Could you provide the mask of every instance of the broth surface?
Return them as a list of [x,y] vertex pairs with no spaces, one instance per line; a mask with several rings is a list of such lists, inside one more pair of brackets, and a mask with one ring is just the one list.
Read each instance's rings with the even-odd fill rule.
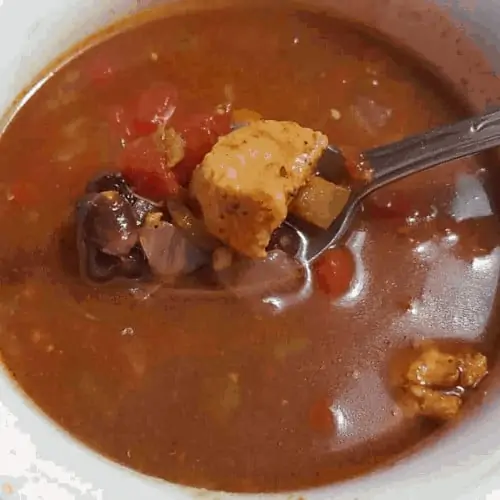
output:
[[[114,105],[127,103],[136,89],[164,79],[178,87],[180,101],[214,108],[230,90],[236,107],[252,109],[273,120],[291,120],[326,133],[332,143],[364,150],[462,117],[466,111],[439,83],[406,56],[349,25],[307,10],[234,8],[156,19],[95,45],[51,76],[21,108],[0,139],[0,349],[5,365],[22,388],[54,420],[104,455],[148,474],[190,485],[236,491],[277,491],[323,484],[364,472],[403,453],[436,430],[435,424],[402,415],[389,389],[388,367],[396,350],[422,338],[453,339],[476,343],[489,355],[494,342],[491,314],[497,288],[499,226],[486,190],[488,175],[475,160],[463,160],[398,183],[373,196],[356,222],[348,243],[356,259],[356,277],[348,294],[335,302],[319,290],[302,302],[282,311],[253,297],[238,299],[195,292],[178,294],[165,286],[143,301],[126,290],[105,290],[84,285],[76,273],[74,244],[70,221],[74,204],[88,179],[114,161],[121,146],[109,129],[107,118]],[[110,74],[106,84],[92,76]]]

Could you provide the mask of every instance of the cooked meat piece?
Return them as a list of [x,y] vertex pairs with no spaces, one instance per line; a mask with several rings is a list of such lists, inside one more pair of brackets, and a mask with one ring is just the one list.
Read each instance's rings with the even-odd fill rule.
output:
[[140,241],[143,249],[153,273],[164,278],[174,278],[179,275],[191,273],[208,262],[209,258],[207,254],[191,243],[181,230],[169,223],[161,220],[161,214],[149,214],[146,221],[140,232]]
[[411,365],[407,374],[407,379],[411,382],[416,384],[434,387],[450,388],[458,385],[460,374],[460,362],[458,358],[449,354],[440,352],[437,348],[431,347],[423,352]]
[[466,353],[461,360],[462,368],[460,380],[462,388],[474,388],[479,384],[488,373],[487,363],[487,359],[482,353]]
[[454,355],[442,352],[436,346],[431,346],[422,352],[422,353],[411,365],[407,374],[407,379],[412,383],[437,388],[448,388],[460,386],[466,388],[474,387],[487,375],[487,360],[485,356],[480,353],[472,352],[465,352]]
[[468,348],[454,349],[452,354],[441,351],[437,345],[433,344],[422,349],[419,355],[410,366],[405,375],[403,389],[417,407],[417,413],[427,416],[442,419],[448,419],[456,416],[460,408],[467,389],[475,388],[487,374],[487,360],[485,356]]
[[328,138],[323,134],[300,126],[294,122],[256,121],[221,138],[194,173],[191,185],[191,193],[199,202],[207,228],[215,236],[239,252],[251,258],[264,258],[272,233],[286,218],[290,201],[312,176],[318,161],[328,144]]
[[422,415],[446,420],[457,416],[462,404],[462,400],[458,395],[445,393],[418,385],[411,385],[409,388],[410,393],[414,396],[417,402],[419,411]]

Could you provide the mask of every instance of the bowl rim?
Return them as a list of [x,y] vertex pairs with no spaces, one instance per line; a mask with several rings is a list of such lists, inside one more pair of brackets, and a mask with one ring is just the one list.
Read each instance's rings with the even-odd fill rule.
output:
[[[475,415],[480,421],[480,432],[477,431],[478,421],[468,417],[460,426],[460,436],[455,432],[446,433],[438,442],[427,446],[425,450],[400,460],[390,467],[377,470],[360,478],[301,492],[249,495],[211,492],[179,486],[142,475],[107,459],[88,448],[55,424],[30,400],[7,374],[5,368],[0,366],[0,440],[6,439],[6,453],[0,452],[0,484],[20,481],[27,484],[48,481],[48,488],[38,490],[44,500],[53,500],[54,496],[50,486],[51,481],[60,484],[72,491],[81,500],[100,498],[147,498],[148,500],[202,498],[209,500],[239,499],[314,500],[335,500],[420,499],[424,494],[434,498],[438,492],[440,499],[478,499],[478,484],[490,478],[495,486],[500,488],[500,477],[496,478],[496,473],[500,466],[500,438],[495,438],[500,410],[495,403],[493,390]],[[500,3],[476,0],[483,8],[475,11],[478,28],[488,26],[489,42],[483,31],[478,37],[483,51],[493,43],[500,48],[500,40],[494,36],[496,20],[500,19]],[[391,20],[381,8],[366,12],[367,19],[373,15],[376,22],[385,27]],[[380,0],[379,4],[404,9],[405,0]],[[13,16],[12,4],[0,2],[0,15]],[[7,463],[13,456],[19,468]],[[52,4],[57,0],[45,0],[45,5]],[[317,0],[321,5],[330,0]],[[463,450],[469,453],[464,457]],[[122,10],[120,15],[128,11]]]

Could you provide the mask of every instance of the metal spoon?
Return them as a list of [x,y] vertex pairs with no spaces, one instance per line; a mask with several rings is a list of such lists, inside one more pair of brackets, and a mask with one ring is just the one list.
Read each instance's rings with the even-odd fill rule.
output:
[[[308,234],[307,248],[301,250],[301,259],[310,262],[319,257],[325,250],[334,245],[345,235],[362,200],[371,193],[386,185],[408,176],[437,166],[447,162],[472,155],[500,145],[500,109],[492,112],[456,123],[433,129],[420,135],[416,135],[391,144],[364,151],[360,156],[371,171],[370,180],[357,186],[353,186],[350,197],[343,210],[327,230],[304,229],[299,221],[287,221],[287,224],[297,231]],[[339,150],[329,145],[320,163],[319,170],[335,171],[339,163],[344,163],[344,158]]]

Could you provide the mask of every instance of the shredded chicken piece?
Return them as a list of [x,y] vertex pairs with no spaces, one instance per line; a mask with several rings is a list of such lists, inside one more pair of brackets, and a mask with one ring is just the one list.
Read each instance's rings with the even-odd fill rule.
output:
[[462,360],[461,373],[460,381],[463,388],[474,388],[479,384],[488,373],[487,363],[487,359],[482,353],[466,353]]
[[448,353],[440,350],[436,345],[430,345],[422,351],[418,357],[411,364],[406,373],[403,388],[419,414],[430,417],[445,420],[456,416],[462,406],[463,398],[467,391],[476,387],[488,373],[487,358],[482,354],[468,349],[464,349],[455,354]]
[[462,405],[462,400],[460,396],[453,394],[446,394],[440,391],[417,385],[412,385],[409,389],[410,393],[414,396],[417,401],[419,413],[425,416],[438,418],[445,420],[450,419],[457,416]]
[[411,365],[406,376],[410,382],[421,385],[430,386],[435,386],[451,388],[457,385],[460,377],[460,361],[457,357],[441,352],[434,346],[423,352]]

